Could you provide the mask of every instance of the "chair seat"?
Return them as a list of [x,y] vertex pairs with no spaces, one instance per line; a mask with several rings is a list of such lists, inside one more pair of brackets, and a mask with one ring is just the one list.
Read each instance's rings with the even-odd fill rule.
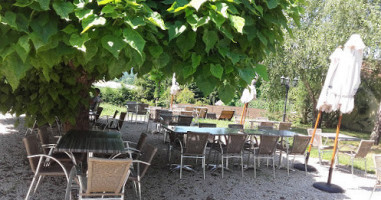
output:
[[[56,163],[52,163],[52,164],[48,166],[44,166],[42,165],[40,169],[39,174],[49,176],[65,176],[65,174],[61,167],[61,166]],[[68,173],[69,172],[73,166],[73,164],[69,163],[63,163],[64,166]]]

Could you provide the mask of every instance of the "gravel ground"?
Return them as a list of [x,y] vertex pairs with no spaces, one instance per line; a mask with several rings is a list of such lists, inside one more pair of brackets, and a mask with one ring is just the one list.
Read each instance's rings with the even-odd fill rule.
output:
[[[311,158],[309,163],[317,168],[319,172],[306,174],[301,171],[291,171],[289,177],[286,170],[276,170],[276,178],[272,178],[272,168],[263,164],[257,174],[257,178],[253,179],[253,170],[245,171],[242,179],[239,167],[233,167],[232,172],[226,172],[223,180],[219,171],[213,172],[207,171],[205,181],[203,179],[199,161],[195,172],[183,171],[183,179],[180,180],[178,171],[170,173],[167,166],[167,145],[163,143],[163,136],[158,134],[149,134],[147,142],[159,148],[158,152],[153,161],[151,166],[142,181],[142,187],[143,199],[180,199],[193,200],[204,199],[208,200],[251,199],[368,199],[375,183],[374,175],[366,175],[361,171],[356,171],[354,176],[350,175],[350,166],[339,166],[334,172],[332,182],[344,188],[346,193],[338,194],[332,194],[320,191],[314,188],[312,184],[318,181],[326,181],[328,173],[328,164],[323,165],[317,164],[317,159]],[[24,199],[33,176],[30,169],[22,139],[26,130],[21,119],[19,127],[14,127],[15,118],[10,115],[0,115],[0,199]],[[48,178],[44,179],[33,198],[44,200],[55,199],[59,200],[64,198],[64,191],[66,187],[66,180],[61,177]],[[127,123],[122,130],[124,140],[137,141],[141,132],[145,131],[146,124]],[[126,199],[137,199],[130,183],[126,184]],[[377,190],[373,195],[373,199],[381,199],[381,191]],[[173,156],[176,162],[179,154],[175,152]],[[150,124],[150,131],[154,128],[155,124]],[[191,159],[185,163],[195,164]]]

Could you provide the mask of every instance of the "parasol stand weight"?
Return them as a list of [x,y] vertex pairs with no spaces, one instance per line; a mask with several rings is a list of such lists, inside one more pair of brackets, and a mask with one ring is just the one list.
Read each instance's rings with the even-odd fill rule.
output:
[[342,116],[341,112],[339,118],[339,119],[337,127],[335,140],[334,147],[332,155],[331,162],[329,170],[329,174],[327,182],[316,182],[312,185],[316,188],[322,191],[324,191],[330,193],[344,193],[344,188],[343,190],[340,186],[333,184],[331,184],[332,175],[333,171],[333,166],[335,161],[335,157],[338,143],[338,139],[341,122]]
[[310,153],[315,136],[317,128],[318,125],[320,120],[322,111],[320,109],[315,123],[315,124],[313,133],[311,137],[312,137],[310,141],[308,152],[307,152],[305,160],[305,164],[301,164],[301,163],[294,164],[294,168],[303,171],[305,171],[305,165],[307,165],[307,172],[316,172],[317,170],[316,168],[308,164]]

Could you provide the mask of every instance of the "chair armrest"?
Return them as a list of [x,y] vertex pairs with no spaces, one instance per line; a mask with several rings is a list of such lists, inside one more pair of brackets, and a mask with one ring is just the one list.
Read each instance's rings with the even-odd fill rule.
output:
[[46,148],[55,148],[57,144],[42,144],[41,147]]
[[40,158],[36,171],[38,171],[42,163],[42,158],[46,158],[50,159],[54,161],[58,164],[60,165],[60,166],[64,172],[68,182],[69,174],[63,164],[57,159],[52,156],[47,155],[43,154],[35,154],[37,155],[33,155],[27,156],[27,158],[31,158],[40,157]]

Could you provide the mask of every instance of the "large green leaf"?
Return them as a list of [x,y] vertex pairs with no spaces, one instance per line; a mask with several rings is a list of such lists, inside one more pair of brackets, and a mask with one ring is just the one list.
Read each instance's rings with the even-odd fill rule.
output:
[[200,64],[202,56],[201,58],[201,56],[196,54],[197,53],[192,53],[191,59],[192,61],[192,66],[195,70]]
[[237,32],[241,33],[242,35],[243,31],[242,33],[243,28],[245,25],[245,19],[239,16],[237,16],[231,15],[229,18],[233,27],[237,30]]
[[175,0],[169,9],[166,10],[169,12],[174,13],[184,10],[187,6],[188,8],[189,3],[188,5],[189,1],[187,0],[176,0],[176,2]]
[[269,9],[273,9],[277,7],[279,3],[279,0],[270,0],[266,1],[266,3]]
[[210,71],[212,75],[221,80],[223,73],[223,67],[219,64],[213,65],[215,64],[210,64]]
[[195,14],[191,14],[191,15],[186,16],[187,21],[191,26],[193,30],[193,31],[197,31],[197,28],[202,26],[208,23],[210,19],[210,17],[208,16],[199,17]]
[[6,78],[11,86],[13,90],[16,90],[19,85],[20,81],[23,77],[25,77],[27,71],[32,68],[32,66],[28,64],[23,62],[16,53],[14,53],[10,55],[6,57],[6,58],[3,62],[1,67],[0,68],[1,74],[3,74]]
[[191,65],[187,65],[183,67],[183,71],[182,76],[183,74],[184,78],[188,78],[190,76],[196,71]]
[[161,16],[158,12],[152,12],[148,18],[149,21],[163,30],[167,29],[166,28],[166,27],[163,20]]
[[14,12],[6,11],[4,15],[1,19],[2,21],[3,22],[7,24],[11,27],[16,29],[17,31],[18,26],[17,28],[16,18],[16,14]]
[[55,0],[53,3],[53,8],[59,16],[63,19],[69,20],[69,14],[73,12],[75,7],[74,6],[71,2],[69,2],[61,0]]
[[19,56],[25,64],[28,55],[30,51],[29,37],[26,35],[24,36],[19,38],[19,39],[15,47],[15,49]]
[[163,48],[161,46],[155,45],[157,46],[149,46],[148,49],[151,55],[155,58],[159,58],[159,57],[163,52]]
[[247,84],[251,84],[251,81],[254,79],[255,75],[255,69],[254,71],[253,67],[247,67],[243,69],[239,69],[238,72],[239,70],[239,75]]
[[236,89],[235,88],[233,85],[229,84],[223,86],[221,86],[218,91],[218,95],[221,100],[226,104],[227,104],[234,98]]
[[50,0],[37,0],[40,5],[41,9],[45,10],[49,10],[49,8]]
[[189,31],[185,33],[180,35],[176,40],[176,44],[179,49],[184,53],[188,52],[189,50],[193,48],[196,42],[196,33],[192,31]]
[[79,35],[77,34],[72,34],[69,40],[70,45],[77,49],[82,51],[85,52],[86,52],[86,48],[84,44],[89,40],[91,39],[89,38],[87,33],[84,34]]
[[208,95],[209,94],[214,90],[215,86],[216,83],[214,79],[206,77],[207,78],[201,77],[203,76],[198,76],[196,79],[196,83],[199,88],[200,88],[204,95]]
[[226,19],[221,15],[220,15],[213,11],[209,11],[209,15],[211,19],[216,25],[219,29],[225,21]]
[[266,66],[261,64],[257,64],[255,68],[255,72],[266,81],[269,81],[267,70],[267,67]]
[[180,21],[176,21],[175,24],[171,25],[168,27],[169,41],[170,41],[175,38],[177,37],[186,30],[186,26]]
[[204,32],[202,39],[206,46],[205,50],[208,54],[211,48],[212,49],[218,40],[218,36],[216,32],[212,30],[213,31],[209,31],[207,28]]
[[31,0],[16,0],[16,1],[13,5],[15,6],[24,7],[28,6],[34,2]]
[[123,35],[125,40],[124,41],[128,44],[134,49],[135,49],[141,56],[146,42],[140,34],[136,31],[129,27],[128,27],[124,29],[123,30]]
[[122,49],[126,46],[126,43],[120,38],[114,35],[107,35],[102,37],[101,41],[103,48],[107,49],[110,53],[112,53],[114,57],[118,59],[119,58],[119,54]]
[[53,18],[53,19],[46,13],[39,15],[36,19],[31,21],[30,25],[32,28],[32,30],[36,33],[35,37],[36,36],[41,39],[44,43],[48,43],[49,39],[58,32],[58,29],[57,20]]
[[228,18],[229,17],[228,10],[229,7],[228,6],[226,3],[218,2],[217,1],[215,8],[216,11],[225,18]]
[[198,11],[202,4],[206,2],[208,0],[191,0],[189,4],[190,6],[194,8]]
[[121,59],[117,60],[113,59],[110,63],[108,69],[108,73],[111,79],[112,78],[119,77],[125,70],[126,72],[126,67],[127,67],[125,59]]
[[102,17],[99,17],[93,14],[90,15],[82,20],[82,25],[83,31],[80,33],[82,34],[84,33],[91,28],[95,26],[100,26],[105,25],[106,21],[106,19]]
[[144,18],[140,16],[138,16],[132,19],[132,20],[130,19],[126,20],[126,23],[130,25],[132,27],[130,28],[136,29],[141,26],[143,26],[147,23],[144,20]]

